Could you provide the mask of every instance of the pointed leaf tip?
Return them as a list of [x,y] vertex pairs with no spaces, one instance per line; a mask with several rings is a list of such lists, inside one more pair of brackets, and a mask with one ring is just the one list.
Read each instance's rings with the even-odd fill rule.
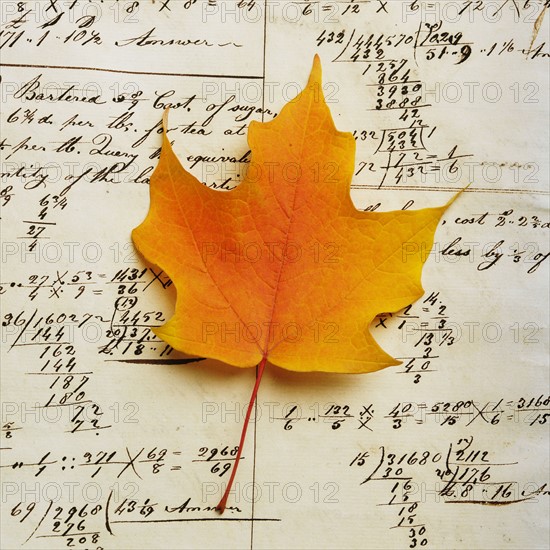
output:
[[168,119],[170,107],[168,105],[163,112],[162,119],[162,124],[164,133],[166,133],[168,128],[167,126],[168,124]]
[[457,198],[469,188],[472,184],[473,183],[469,183],[469,184],[455,193],[455,194],[444,206],[445,209],[449,208]]
[[321,61],[319,55],[315,54],[308,82],[308,86],[311,85],[321,85],[322,81],[322,70]]

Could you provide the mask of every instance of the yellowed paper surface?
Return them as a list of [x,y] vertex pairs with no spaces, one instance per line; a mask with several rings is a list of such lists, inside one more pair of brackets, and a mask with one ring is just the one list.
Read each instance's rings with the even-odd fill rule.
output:
[[[2,354],[1,381],[1,546],[6,549],[371,548],[548,548],[550,482],[548,466],[550,407],[548,350],[549,188],[548,151],[548,4],[542,0],[448,1],[104,0],[7,1],[0,3],[2,268],[0,277]],[[272,367],[266,370],[228,509],[222,517],[214,511],[229,478],[255,373],[176,353],[149,330],[170,318],[176,294],[166,274],[136,255],[129,233],[144,218],[149,204],[148,181],[159,157],[161,112],[171,106],[169,137],[184,166],[209,186],[226,190],[238,185],[250,163],[245,131],[251,120],[268,121],[305,86],[315,52],[323,62],[324,92],[339,130],[354,132],[358,149],[351,195],[358,209],[378,211],[439,205],[471,183],[445,215],[423,273],[424,297],[401,312],[379,316],[370,329],[386,351],[404,363],[370,375],[295,374]],[[403,262],[412,251],[404,243]]]

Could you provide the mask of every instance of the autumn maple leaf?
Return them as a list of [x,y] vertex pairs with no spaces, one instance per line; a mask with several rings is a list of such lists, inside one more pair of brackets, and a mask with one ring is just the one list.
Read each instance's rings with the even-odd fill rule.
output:
[[168,274],[178,290],[174,317],[153,332],[177,350],[222,361],[238,367],[258,366],[256,382],[247,412],[237,456],[228,488],[218,507],[223,512],[236,471],[256,393],[267,361],[289,370],[363,374],[399,363],[378,346],[367,328],[377,314],[399,310],[423,295],[420,279],[423,264],[432,246],[435,229],[446,207],[386,212],[365,212],[356,210],[348,193],[354,169],[355,141],[351,134],[337,131],[322,93],[320,60],[316,55],[307,87],[269,123],[250,122],[248,137],[252,159],[242,183],[231,191],[211,190],[181,166],[164,132],[161,157],[150,183],[150,207],[146,220],[133,231],[132,237],[139,251]]

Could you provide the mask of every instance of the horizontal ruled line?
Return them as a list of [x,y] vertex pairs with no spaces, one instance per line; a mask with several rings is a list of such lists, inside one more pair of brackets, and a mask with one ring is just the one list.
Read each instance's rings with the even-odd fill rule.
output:
[[90,375],[95,373],[91,371],[85,372],[72,372],[70,371],[65,373],[53,372],[26,372],[23,374],[28,375],[50,375],[65,376],[86,375]]
[[[435,44],[432,43],[428,44],[419,44],[414,47],[420,48],[421,47],[426,47],[428,48],[433,46],[434,47],[441,47],[446,45],[442,43],[440,44]],[[473,45],[475,44],[470,42],[465,43],[461,42],[457,42],[453,45],[459,46],[458,45],[462,46],[465,45]],[[425,32],[429,32],[427,31],[422,31]]]
[[130,325],[124,324],[114,324],[114,323],[110,325],[113,327],[118,327],[139,328],[158,328],[162,326],[162,325],[139,324],[134,324]]
[[[21,347],[39,345],[47,345],[51,344],[60,345],[71,345],[71,342],[62,342],[56,341],[54,342],[46,341],[44,342],[31,342],[18,344],[13,344],[12,347]],[[47,286],[49,287],[36,287],[39,288],[48,288],[52,285]]]
[[534,497],[524,497],[526,498],[512,500],[502,501],[476,500],[445,500],[445,503],[472,504],[487,505],[492,506],[507,505],[512,504],[519,503],[531,500]]
[[380,503],[375,506],[387,506],[402,505],[406,506],[414,504],[418,504],[422,502],[419,501],[409,501],[405,502],[396,502]]
[[407,81],[391,82],[385,83],[371,84],[367,84],[364,86],[369,87],[387,86],[396,85],[396,86],[401,85],[419,84],[423,83],[419,80],[413,80],[411,81]]
[[19,68],[55,69],[66,70],[78,70],[102,72],[121,74],[127,74],[153,76],[188,77],[204,78],[251,79],[263,79],[262,75],[228,75],[192,73],[178,73],[160,72],[138,71],[134,71],[101,67],[72,66],[58,65],[28,64],[20,63],[0,63],[0,66],[6,67]]
[[[511,485],[517,483],[516,481],[512,481],[508,480],[502,481],[489,481],[488,482],[476,481],[475,484],[477,486],[482,485],[493,486],[506,485],[510,484]],[[456,486],[462,487],[472,482],[469,480],[455,480],[449,479],[447,480],[443,479],[444,483],[451,484],[453,487]],[[447,494],[442,496],[448,496]]]
[[104,429],[107,429],[112,427],[112,425],[107,425],[103,426],[95,426],[91,428],[82,428],[67,430],[65,430],[65,433],[78,433],[88,431],[96,431]]
[[376,478],[372,477],[374,478],[370,478],[370,481],[384,481],[391,480],[395,481],[396,480],[410,481],[414,478],[410,477],[390,477]]
[[[448,191],[456,193],[461,190],[453,187],[443,186],[411,186],[397,185],[393,186],[385,185],[380,188],[380,184],[360,184],[356,183],[351,185],[351,189],[376,189],[391,190],[426,191]],[[471,188],[462,190],[463,193],[480,193],[525,194],[550,195],[550,192],[545,190],[529,189],[516,189],[494,188]]]
[[[516,462],[504,463],[495,463],[479,462],[481,463],[470,462],[464,463],[466,462],[450,462],[449,460],[448,464],[456,465],[471,466],[497,466],[512,465],[516,465],[518,464],[517,460]],[[502,484],[502,482],[494,482],[494,484]]]
[[86,403],[92,403],[92,401],[90,400],[85,400],[81,401],[67,403],[59,404],[39,405],[32,408],[42,408],[59,407],[76,405],[80,405]]
[[37,538],[48,538],[69,537],[91,535],[99,534],[98,530],[95,532],[76,532],[64,534],[39,535],[38,534]]
[[427,359],[425,360],[438,358],[441,356],[426,356],[428,357],[420,356],[407,356],[405,357],[396,357],[395,359],[399,360],[418,359]]
[[[212,458],[210,459],[206,458],[202,458],[204,459],[197,458],[197,459],[190,461],[193,462],[221,462],[225,460],[235,460],[235,458]],[[244,460],[245,456],[241,456],[240,460]]]
[[124,520],[110,521],[110,524],[132,524],[155,523],[186,522],[203,521],[225,521],[248,522],[279,522],[282,520],[278,518],[234,518],[214,517],[212,518],[180,518],[168,519],[146,520]]
[[404,371],[395,371],[395,373],[400,374],[402,373],[407,374],[420,373],[433,372],[437,372],[437,369],[433,369],[415,370],[417,371],[410,369],[412,370]]
[[423,527],[426,525],[424,524],[416,524],[408,525],[410,524],[406,524],[404,525],[395,525],[391,527],[390,528],[390,529],[403,528],[412,528]]
[[203,358],[189,358],[187,359],[110,359],[105,362],[117,362],[133,364],[157,364],[161,365],[176,364],[184,364],[202,361],[205,359]]
[[[433,105],[431,104],[422,104],[420,105],[412,105],[400,107],[399,106],[386,108],[378,108],[366,109],[366,111],[390,111],[397,110],[416,109],[421,108],[430,107]],[[416,127],[411,127],[414,128]]]

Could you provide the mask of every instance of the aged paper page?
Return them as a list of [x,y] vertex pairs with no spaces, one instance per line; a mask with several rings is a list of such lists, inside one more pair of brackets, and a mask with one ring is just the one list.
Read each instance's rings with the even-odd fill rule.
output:
[[[549,193],[549,59],[548,2],[544,0],[92,0],[4,0],[0,5],[1,124],[0,155],[2,347],[1,370],[1,547],[6,549],[383,548],[548,549],[550,400],[548,347]],[[358,210],[380,211],[438,206],[471,184],[444,215],[423,272],[424,297],[398,313],[380,315],[369,327],[380,345],[403,364],[369,375],[298,374],[267,366],[228,508],[221,517],[215,510],[229,478],[256,372],[176,352],[149,330],[166,322],[173,312],[176,291],[165,273],[136,254],[129,233],[148,213],[149,179],[160,156],[162,112],[171,107],[168,136],[183,165],[208,186],[227,191],[240,183],[251,161],[245,133],[250,120],[270,121],[305,85],[316,52],[323,62],[323,92],[339,130],[353,132],[357,147],[351,195]],[[404,242],[403,261],[414,251]]]

